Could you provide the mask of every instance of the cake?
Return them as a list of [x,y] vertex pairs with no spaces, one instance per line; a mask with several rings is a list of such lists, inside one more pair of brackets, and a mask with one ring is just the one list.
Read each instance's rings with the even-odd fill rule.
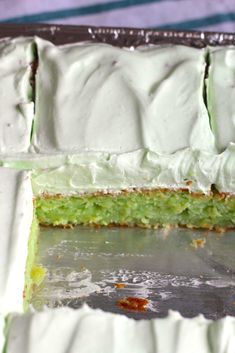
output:
[[34,218],[33,205],[33,197],[29,173],[17,170],[0,168],[0,208],[1,212],[0,223],[1,252],[0,261],[0,313],[5,314],[12,312],[22,312],[26,307],[31,295],[32,282],[30,274],[32,269],[34,259],[34,255],[36,251],[37,233],[37,222]]
[[0,153],[3,154],[24,152],[27,151],[30,145],[31,130],[32,126],[34,105],[32,94],[33,96],[31,81],[32,73],[30,64],[34,61],[34,44],[32,40],[28,38],[17,38],[15,39],[4,39],[0,40],[0,114]]
[[[66,45],[58,47],[40,38],[19,38],[0,42],[0,148],[0,205],[2,214],[0,222],[2,248],[0,286],[0,313],[5,317],[7,313],[27,311],[33,283],[33,263],[36,250],[37,222],[45,225],[66,226],[81,224],[104,226],[138,226],[148,228],[169,225],[224,230],[235,226],[234,138],[221,128],[222,114],[216,98],[220,93],[218,78],[223,71],[230,78],[230,68],[233,48],[209,48],[199,49],[178,45],[147,46],[135,49],[114,47],[107,44],[87,43]],[[217,326],[226,328],[224,336],[218,339],[218,346],[223,344],[228,353],[233,343],[234,320],[229,318],[214,324],[201,318],[197,320],[188,320],[174,316],[164,320],[136,322],[129,319],[84,308],[77,311],[62,309],[32,314],[11,316],[6,327],[7,352],[25,351],[27,345],[28,352],[40,352],[50,345],[50,334],[46,334],[49,322],[57,322],[52,328],[54,341],[58,324],[62,331],[68,315],[74,320],[65,336],[61,335],[61,352],[74,349],[70,344],[87,343],[88,323],[102,322],[107,330],[100,325],[100,352],[104,352],[110,321],[115,327],[123,324],[132,336],[137,334],[139,351],[145,351],[146,340],[138,334],[140,326],[150,338],[150,350],[160,352],[164,344],[173,353],[174,338],[172,345],[161,336],[165,326],[172,325],[172,335],[179,341],[180,353],[185,349],[185,338],[181,343],[181,339],[191,325],[190,339],[200,337],[202,348],[207,353],[218,337],[213,333],[211,339],[207,332],[217,332]],[[232,130],[233,125],[232,118],[228,112],[225,123]],[[226,92],[226,106],[229,113],[232,100]],[[24,334],[25,327],[30,328],[30,338]],[[224,82],[228,91],[233,79]],[[135,344],[127,339],[120,344]],[[182,326],[182,331],[177,338],[177,329]],[[5,98],[7,102],[5,111],[4,104]],[[94,350],[92,340],[90,349]]]
[[234,117],[234,103],[233,99],[235,91],[234,83],[235,77],[235,51],[234,47],[216,47],[210,49],[210,64],[207,88],[208,104],[208,109],[211,120],[211,126],[215,137],[217,149],[220,153],[224,151],[230,146],[232,147],[235,140]]
[[[34,79],[36,88],[35,103],[35,116],[33,120],[30,145],[25,153],[5,153],[0,156],[2,166],[33,170],[32,180],[38,218],[41,223],[66,226],[77,224],[110,225],[153,227],[168,225],[177,225],[221,230],[234,227],[235,185],[233,181],[234,167],[234,145],[227,142],[222,152],[218,144],[218,137],[215,133],[213,109],[218,99],[205,97],[207,91],[212,93],[216,86],[213,59],[209,72],[209,78],[205,78],[208,67],[208,56],[214,57],[214,50],[208,48],[200,49],[177,45],[166,45],[141,47],[134,50],[93,43],[72,44],[59,47],[39,38],[33,40],[38,58],[38,65]],[[227,133],[220,130],[221,137]],[[206,105],[209,100],[210,113]]]

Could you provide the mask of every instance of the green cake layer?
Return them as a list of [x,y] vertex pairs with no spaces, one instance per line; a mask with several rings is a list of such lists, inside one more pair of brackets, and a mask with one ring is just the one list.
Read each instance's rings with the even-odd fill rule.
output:
[[46,225],[63,226],[71,224],[87,224],[108,225],[112,224],[121,225],[151,227],[169,225],[181,225],[212,229],[219,227],[234,227],[235,223],[235,198],[224,194],[212,193],[209,195],[196,194],[185,191],[153,190],[155,191],[135,192],[123,192],[115,194],[86,194],[74,196],[39,196],[36,200],[36,211],[39,222]]
[[24,300],[24,311],[27,311],[32,294],[33,285],[35,281],[32,275],[32,271],[34,264],[35,258],[37,251],[37,246],[39,231],[39,226],[37,218],[35,212],[34,214],[33,221],[31,227],[31,228],[28,245],[28,254],[25,271],[25,279]]

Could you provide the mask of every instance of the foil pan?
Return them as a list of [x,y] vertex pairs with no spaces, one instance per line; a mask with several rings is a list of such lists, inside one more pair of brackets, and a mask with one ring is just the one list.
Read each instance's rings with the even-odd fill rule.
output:
[[[159,317],[166,316],[169,309],[176,310],[186,317],[193,317],[201,313],[211,319],[217,319],[227,315],[235,315],[235,259],[234,255],[235,241],[234,230],[223,234],[211,232],[189,230],[180,228],[151,230],[135,228],[131,229],[105,228],[95,229],[84,227],[77,227],[67,230],[48,228],[41,228],[38,254],[36,262],[47,269],[45,278],[41,285],[35,289],[32,302],[35,309],[40,310],[44,305],[54,307],[66,305],[77,309],[85,302],[94,308],[100,308],[106,311],[120,313],[137,319]],[[147,310],[140,312],[124,310],[118,305],[118,301],[128,297],[135,297],[148,300]]]
[[[100,308],[107,311],[118,312],[137,319],[166,316],[168,309],[179,310],[185,317],[192,317],[201,313],[208,318],[217,319],[227,315],[235,315],[235,260],[234,256],[235,240],[234,230],[224,234],[202,231],[196,231],[178,228],[157,230],[104,228],[96,229],[82,227],[66,230],[47,228],[40,228],[39,249],[36,261],[38,265],[44,266],[47,270],[46,276],[40,286],[35,289],[32,301],[33,308],[40,309],[45,305],[52,307],[67,305],[77,309],[83,302],[87,302],[91,307]],[[103,42],[122,47],[135,47],[147,44],[161,44],[165,43],[180,44],[197,47],[212,46],[235,45],[235,34],[227,33],[180,31],[163,31],[144,29],[63,26],[39,24],[33,25],[7,25],[0,25],[0,37],[32,36],[36,35],[49,40],[56,44],[64,44],[83,41]],[[124,310],[117,305],[118,301],[127,297],[136,297],[148,299],[149,303],[146,311],[138,312]]]
[[64,44],[90,40],[88,41],[103,42],[122,47],[135,47],[147,44],[160,44],[165,43],[180,44],[198,47],[203,47],[207,45],[215,46],[228,45],[235,45],[235,33],[192,31],[181,31],[148,29],[144,29],[105,27],[83,26],[48,25],[44,24],[27,24],[23,25],[13,24],[0,24],[0,38],[5,37],[15,37],[20,35],[27,36],[32,36],[36,35],[49,40],[56,44]]

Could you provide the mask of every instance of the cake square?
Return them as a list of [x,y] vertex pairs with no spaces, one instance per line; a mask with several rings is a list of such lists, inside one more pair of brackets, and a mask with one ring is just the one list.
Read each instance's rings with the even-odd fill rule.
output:
[[209,74],[207,86],[208,106],[209,114],[210,112],[211,125],[216,141],[216,145],[219,152],[223,152],[230,144],[235,142],[235,106],[234,102],[235,92],[235,47],[217,47],[215,48],[210,48],[210,61]]
[[34,104],[32,100],[32,88],[30,83],[31,73],[31,67],[30,65],[34,59],[33,40],[29,38],[19,38],[15,39],[4,39],[0,40],[0,153],[7,154],[18,152],[26,152],[30,145],[30,141],[32,126],[32,122],[34,114]]
[[203,99],[203,82],[205,71],[205,50],[176,45],[151,46],[134,49],[120,48],[105,44],[86,43],[74,44],[57,47],[46,41],[36,38],[39,57],[39,63],[36,79],[36,106],[35,125],[32,143],[36,151],[42,153],[57,153],[104,152],[120,154],[143,149],[164,154],[172,154],[179,150],[187,148],[204,150],[210,152],[215,151],[213,135],[210,128],[208,115]]
[[[29,294],[31,284],[29,278],[29,265],[30,261],[28,255],[32,257],[35,249],[32,245],[36,237],[31,236],[32,239],[29,241],[31,230],[31,226],[33,222],[33,197],[29,173],[12,169],[0,168],[0,227],[1,231],[0,236],[1,245],[0,268],[0,313],[5,314],[12,312],[22,312],[24,308],[24,301]],[[28,288],[25,288],[25,281],[28,281]]]

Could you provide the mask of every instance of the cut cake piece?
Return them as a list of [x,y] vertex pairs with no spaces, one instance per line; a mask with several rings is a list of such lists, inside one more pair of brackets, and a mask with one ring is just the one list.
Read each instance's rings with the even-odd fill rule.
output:
[[32,143],[36,151],[42,153],[68,153],[89,152],[126,153],[144,149],[163,154],[170,154],[185,148],[189,148],[215,152],[214,138],[210,128],[207,111],[203,99],[203,88],[206,50],[177,45],[147,46],[134,49],[120,48],[105,44],[85,43],[72,44],[58,47],[49,42],[36,38],[39,59],[39,63],[36,78],[36,106],[35,123]]
[[212,129],[215,136],[218,151],[221,152],[228,148],[231,143],[235,143],[235,105],[234,101],[235,93],[235,47],[217,47],[215,48],[210,48],[210,60],[209,75],[207,85],[208,107],[210,115]]
[[63,162],[48,169],[53,157],[49,155],[44,170],[38,169],[33,172],[34,191],[37,196],[37,213],[40,223],[58,225],[76,224],[117,225],[152,227],[170,224],[209,228],[234,227],[235,200],[229,195],[221,194],[210,188],[224,178],[222,167],[225,158],[218,158],[214,137],[210,127],[209,117],[203,99],[206,50],[170,45],[141,47],[134,50],[114,47],[106,44],[82,43],[57,47],[46,41],[36,38],[39,57],[39,64],[36,79],[36,114],[32,145],[37,153],[61,156],[66,155]]
[[16,39],[1,39],[0,42],[0,153],[5,154],[13,153],[26,152],[30,145],[30,141],[32,126],[32,122],[34,114],[34,104],[32,100],[32,88],[30,83],[31,75],[31,66],[30,66],[34,59],[34,47],[33,40],[29,38],[18,38]]
[[[1,245],[0,268],[0,313],[5,314],[12,312],[22,312],[27,305],[27,301],[30,296],[32,282],[30,278],[30,273],[35,251],[36,235],[37,227],[36,220],[33,221],[33,197],[30,176],[28,172],[19,171],[11,169],[0,168],[0,229]],[[25,287],[25,282],[28,285]]]
[[140,353],[146,352],[153,353],[181,353],[186,352],[195,353],[202,352],[206,353],[217,352],[229,353],[233,351],[235,343],[235,318],[227,317],[216,322],[205,319],[202,315],[190,320],[175,312],[171,312],[165,319],[141,320],[137,321],[124,316],[91,309],[85,305],[81,309],[75,310],[68,308],[49,309],[42,312],[11,316],[9,324],[9,333],[7,338],[6,353],[39,353],[50,350],[50,353],[117,353],[127,353],[131,352]]

